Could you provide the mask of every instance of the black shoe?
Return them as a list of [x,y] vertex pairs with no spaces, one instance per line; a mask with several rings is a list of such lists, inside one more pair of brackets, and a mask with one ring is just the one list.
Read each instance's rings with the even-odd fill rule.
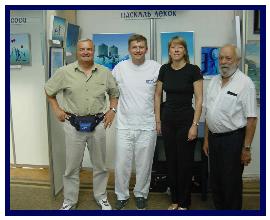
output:
[[137,210],[145,210],[146,208],[146,199],[143,197],[135,197],[136,204]]
[[116,203],[115,208],[116,210],[120,210],[124,208],[128,202],[128,198],[127,200],[117,200]]

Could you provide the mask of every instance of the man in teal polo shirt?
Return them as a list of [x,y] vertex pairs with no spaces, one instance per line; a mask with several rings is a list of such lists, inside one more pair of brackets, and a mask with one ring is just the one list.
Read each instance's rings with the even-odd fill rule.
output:
[[[106,190],[108,178],[108,172],[105,165],[106,153],[106,143],[105,128],[110,127],[115,116],[119,93],[116,83],[110,71],[104,67],[94,63],[94,44],[89,38],[85,40],[80,40],[77,45],[77,61],[61,68],[57,70],[55,74],[48,80],[45,86],[45,90],[48,100],[51,105],[52,109],[59,121],[64,122],[64,126],[66,147],[66,170],[63,176],[64,192],[64,201],[60,210],[66,210],[75,209],[78,201],[79,187],[79,172],[84,153],[86,142],[89,152],[91,161],[93,165],[93,187],[94,197],[103,210],[111,210],[112,208],[107,199],[107,192]],[[92,117],[105,111],[106,107],[106,93],[108,94],[110,103],[110,110],[105,113],[103,123],[99,123],[92,132],[88,131],[79,130],[72,125],[70,117],[81,118],[80,116]],[[60,107],[55,96],[60,92],[63,92],[63,103]]]

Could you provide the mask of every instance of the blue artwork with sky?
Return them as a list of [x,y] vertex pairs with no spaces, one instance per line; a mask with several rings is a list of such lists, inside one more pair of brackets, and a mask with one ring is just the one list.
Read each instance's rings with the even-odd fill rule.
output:
[[52,36],[52,40],[55,40],[64,41],[64,39],[66,28],[66,20],[63,18],[57,16],[53,16],[53,25]]
[[95,54],[94,58],[96,63],[103,65],[111,70],[121,61],[129,59],[128,44],[128,39],[131,35],[131,33],[129,34],[93,34],[93,41],[95,45]]
[[21,65],[30,64],[30,35],[28,34],[10,34],[10,65]]
[[68,23],[67,29],[66,40],[66,64],[77,61],[76,60],[76,47],[78,40],[79,36],[79,32],[80,28],[78,25],[73,25],[75,24]]

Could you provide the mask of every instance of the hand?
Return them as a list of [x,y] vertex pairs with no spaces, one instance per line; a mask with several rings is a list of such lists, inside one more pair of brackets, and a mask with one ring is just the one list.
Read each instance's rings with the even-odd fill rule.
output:
[[161,122],[156,122],[156,128],[157,134],[161,134]]
[[103,120],[104,124],[104,128],[106,129],[106,128],[111,126],[116,113],[114,111],[110,110],[108,111],[107,111],[105,115]]
[[203,150],[205,155],[208,156],[209,154],[209,148],[208,141],[204,141],[203,146]]
[[246,166],[248,166],[251,161],[251,154],[250,149],[243,148],[242,150],[241,157],[241,163],[245,165]]
[[67,117],[70,117],[64,112],[66,111],[64,111],[60,108],[59,108],[55,110],[55,113],[57,117],[60,122],[64,122]]
[[192,125],[189,130],[188,137],[188,141],[191,141],[197,138],[197,126],[193,125]]

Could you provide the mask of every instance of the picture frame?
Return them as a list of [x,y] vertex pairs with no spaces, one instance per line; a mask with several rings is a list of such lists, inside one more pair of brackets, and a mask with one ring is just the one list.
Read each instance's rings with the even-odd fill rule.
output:
[[256,34],[260,34],[260,10],[254,10],[254,16],[253,29],[253,33]]
[[10,34],[10,65],[30,65],[31,63],[31,55],[30,38],[30,34],[26,33],[19,33],[17,34]]
[[261,70],[260,69],[260,42],[258,41],[253,41],[255,40],[251,41],[248,41],[245,47],[246,48],[245,53],[245,65],[247,65],[247,74],[253,82],[255,86],[256,92],[256,97],[258,102],[260,98],[260,75]]
[[61,67],[64,66],[64,48],[56,47],[50,47],[49,56],[49,78],[53,76],[56,70]]
[[204,46],[202,47],[201,48],[201,72],[204,78],[206,79],[210,79],[214,76],[219,74],[219,63],[218,59],[220,48],[221,47],[213,46]]
[[59,43],[63,41],[64,41],[65,36],[66,32],[66,19],[56,16],[52,15],[51,18],[50,23],[49,38],[50,40],[59,41]]
[[100,33],[98,34],[93,34],[93,41],[96,47],[95,54],[94,58],[95,62],[106,67],[111,70],[120,62],[129,59],[128,44],[128,38],[133,34],[131,33]]
[[65,61],[66,65],[76,61],[76,48],[79,37],[80,31],[80,26],[69,23],[67,25],[67,29],[65,45]]

